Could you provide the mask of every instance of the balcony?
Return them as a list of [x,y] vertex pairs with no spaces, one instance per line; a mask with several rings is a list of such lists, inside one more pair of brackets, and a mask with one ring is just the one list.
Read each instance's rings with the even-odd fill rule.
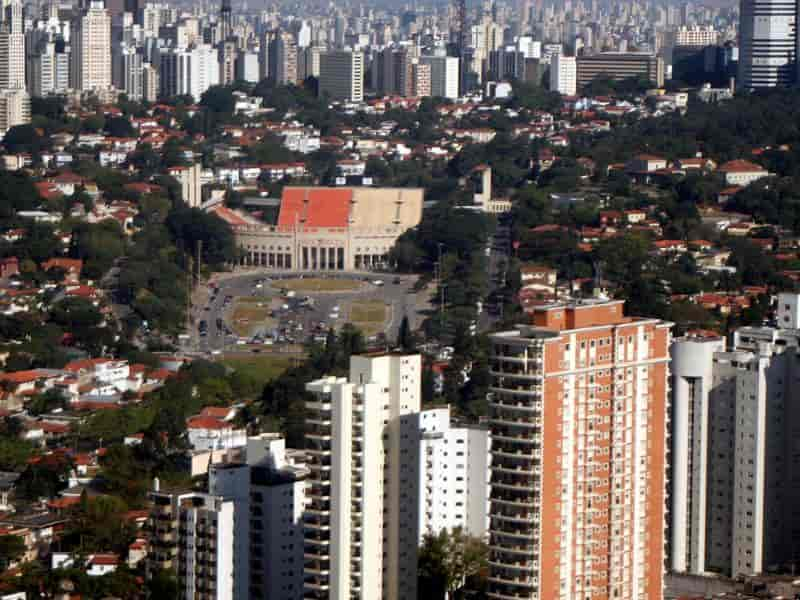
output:
[[522,435],[518,433],[512,433],[501,429],[492,431],[492,439],[501,442],[516,444],[522,444],[540,446],[541,444],[541,435],[537,433],[536,434]]
[[490,485],[492,489],[504,489],[522,492],[531,490],[533,486],[537,484],[537,478],[535,477],[528,478],[520,477],[519,480],[509,478],[501,480],[493,480]]
[[532,541],[538,539],[538,532],[532,530],[527,530],[527,531],[519,529],[511,530],[500,529],[494,526],[490,526],[490,533],[493,537],[497,536],[516,539],[528,540]]
[[511,401],[511,399],[503,399],[501,394],[496,394],[492,396],[493,400],[488,403],[491,409],[502,411],[510,411],[508,412],[518,411],[528,413],[541,414],[542,410],[542,406],[540,402],[531,403],[527,403],[515,401]]
[[533,513],[523,512],[516,514],[509,514],[497,513],[495,512],[490,515],[491,519],[495,519],[499,521],[504,521],[512,523],[526,523],[528,524],[540,522],[540,513]]
[[492,465],[491,470],[499,473],[510,474],[515,474],[532,477],[538,476],[538,469],[531,468],[529,469],[522,468],[521,466],[501,465]]
[[331,441],[332,439],[330,432],[326,433],[318,432],[312,433],[306,433],[306,438],[310,440],[322,442],[323,441]]
[[489,549],[493,557],[506,554],[517,555],[535,556],[538,555],[538,545],[504,545],[502,546],[490,545]]
[[538,429],[541,428],[542,424],[540,420],[535,418],[515,418],[503,415],[494,414],[490,416],[489,421],[491,425],[495,425]]
[[495,562],[490,559],[488,563],[490,566],[498,569],[502,569],[518,571],[532,573],[538,569],[538,562],[536,561],[499,562]]
[[534,497],[529,495],[524,497],[494,496],[490,498],[490,502],[494,504],[527,508],[534,508],[537,504],[537,499]]
[[532,577],[516,576],[508,574],[498,573],[493,571],[488,579],[489,582],[505,585],[516,586],[531,588],[537,585]]

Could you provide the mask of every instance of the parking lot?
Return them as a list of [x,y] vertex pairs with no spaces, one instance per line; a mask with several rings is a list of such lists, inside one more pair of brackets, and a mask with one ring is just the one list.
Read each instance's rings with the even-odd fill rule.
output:
[[196,292],[193,314],[195,327],[190,339],[201,352],[216,354],[233,351],[270,352],[294,352],[311,337],[322,342],[331,326],[336,329],[349,322],[359,327],[371,343],[379,343],[384,339],[394,340],[403,317],[407,315],[413,326],[421,323],[420,307],[427,306],[427,292],[413,293],[416,276],[405,276],[370,274],[353,274],[321,275],[317,273],[298,273],[294,274],[250,274],[226,277],[209,283],[207,288]]

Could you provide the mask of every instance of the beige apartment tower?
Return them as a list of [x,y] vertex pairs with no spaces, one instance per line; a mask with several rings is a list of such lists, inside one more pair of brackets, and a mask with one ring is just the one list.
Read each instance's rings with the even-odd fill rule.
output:
[[71,33],[72,50],[71,59],[71,87],[79,92],[96,91],[105,91],[111,88],[112,82],[111,35],[111,18],[102,1],[92,0],[88,7],[72,23],[73,29]]

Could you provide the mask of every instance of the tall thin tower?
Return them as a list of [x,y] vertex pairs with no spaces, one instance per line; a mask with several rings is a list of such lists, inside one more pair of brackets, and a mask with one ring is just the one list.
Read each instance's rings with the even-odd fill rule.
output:
[[222,28],[221,37],[224,42],[232,36],[232,17],[231,0],[222,0],[222,3],[220,11],[220,20]]

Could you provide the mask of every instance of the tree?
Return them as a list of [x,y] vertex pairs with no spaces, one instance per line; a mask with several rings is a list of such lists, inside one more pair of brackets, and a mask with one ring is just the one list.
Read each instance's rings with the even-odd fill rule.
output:
[[398,344],[404,352],[414,352],[416,347],[416,342],[414,334],[411,329],[408,317],[404,316],[401,322],[398,335]]
[[436,600],[446,598],[459,598],[466,587],[474,587],[482,569],[486,567],[488,559],[488,548],[483,541],[465,533],[460,526],[450,531],[444,529],[437,534],[427,533],[424,537],[418,556],[418,589],[428,590],[427,599]]
[[25,540],[21,536],[13,535],[0,535],[0,570],[4,570],[19,559],[25,554],[26,548]]
[[27,152],[34,154],[39,152],[45,145],[43,139],[32,125],[26,124],[11,127],[7,132],[3,138],[3,144],[10,153]]
[[216,113],[229,115],[234,113],[235,106],[235,99],[233,95],[233,91],[230,87],[218,86],[211,86],[203,93],[199,104]]
[[105,127],[109,135],[113,137],[135,137],[136,133],[129,119],[124,117],[112,117],[106,122]]

